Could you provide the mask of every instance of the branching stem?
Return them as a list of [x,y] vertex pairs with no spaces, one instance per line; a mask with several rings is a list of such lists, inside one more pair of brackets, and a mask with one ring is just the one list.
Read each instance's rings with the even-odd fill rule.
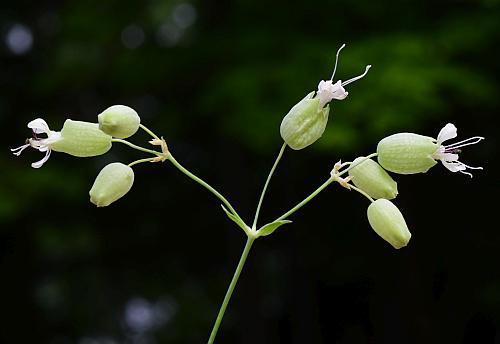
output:
[[[121,139],[112,139],[112,142],[116,142],[125,144],[137,150],[155,155],[156,157],[140,159],[129,164],[129,166],[145,162],[169,160],[175,167],[187,176],[201,185],[221,200],[233,215],[240,220],[247,236],[247,240],[239,261],[217,316],[207,344],[213,344],[228,305],[241,273],[244,266],[253,243],[258,236],[256,227],[260,211],[268,186],[287,145],[286,143],[283,144],[268,175],[260,196],[251,228],[247,226],[227,199],[210,185],[206,182],[188,170],[177,161],[166,147],[165,141],[142,124],[139,127],[153,137],[152,144],[162,143],[162,152],[151,150],[134,144],[128,141]],[[349,162],[336,165],[330,177],[318,188],[303,200],[287,212],[274,221],[284,220],[310,201],[329,185],[333,182],[341,180],[340,176],[344,174],[357,165],[365,160],[377,155],[378,154],[374,153],[355,164]],[[362,194],[373,202],[373,199],[363,191],[350,184],[349,187]],[[349,166],[341,171],[344,166]]]

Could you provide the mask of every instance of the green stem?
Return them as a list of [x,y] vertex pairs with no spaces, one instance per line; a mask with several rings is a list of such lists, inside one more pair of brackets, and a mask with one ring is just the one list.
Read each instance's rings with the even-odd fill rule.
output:
[[269,173],[266,181],[261,194],[256,211],[252,227],[254,229],[256,228],[261,206],[268,186],[274,172],[282,156],[287,145],[288,144],[284,143],[281,148],[277,157]]
[[374,202],[374,199],[367,194],[367,193],[356,187],[351,184],[349,184],[349,187],[354,190],[365,196],[367,198],[372,202]]
[[311,194],[306,198],[291,209],[287,212],[275,220],[274,221],[284,220],[285,219],[306,204],[330,184],[334,181],[331,177],[326,181]]
[[155,139],[160,140],[160,138],[145,126],[142,124],[141,124],[138,126],[142,129]]
[[115,142],[116,142],[128,145],[129,146],[134,149],[148,153],[159,156],[162,156],[162,153],[157,151],[151,150],[134,144],[128,141],[121,139],[117,139],[115,138],[110,141]]
[[349,164],[350,166],[344,170],[339,173],[338,176],[340,176],[346,173],[353,168],[364,162],[364,161],[369,159],[378,155],[378,153],[373,153],[365,157],[359,161],[355,164],[351,163],[353,162],[347,162],[343,164]]
[[[276,221],[283,220],[285,219],[306,204],[330,184],[335,180],[332,176],[311,194],[298,204],[290,210],[275,220]],[[372,157],[377,156],[377,153],[374,153],[367,156],[363,159],[355,164],[350,164],[350,166],[342,171],[338,171],[340,172],[335,176],[339,177],[346,173],[351,169],[368,159]],[[359,189],[352,187],[357,191],[368,197],[373,203],[373,199]],[[348,164],[347,162],[343,164]]]
[[223,196],[211,186],[200,178],[195,175],[189,171],[184,167],[174,158],[172,154],[170,154],[168,158],[169,161],[178,169],[183,173],[193,180],[200,184],[207,189],[222,201],[232,213],[236,216],[241,220],[240,216],[238,214],[226,198]]
[[131,162],[133,163],[128,164],[129,167],[131,167],[137,164],[145,162],[150,162],[154,160],[156,158],[143,158],[145,159],[141,159]]
[[223,302],[221,306],[212,330],[207,344],[213,344],[225,312],[229,302],[238,280],[247,258],[250,250],[255,239],[248,236],[244,249],[242,253],[238,264],[230,284],[226,292]]

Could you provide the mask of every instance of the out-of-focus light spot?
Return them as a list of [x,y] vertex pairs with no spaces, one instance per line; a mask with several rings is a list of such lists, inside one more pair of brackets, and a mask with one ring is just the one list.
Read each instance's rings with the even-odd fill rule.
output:
[[175,24],[184,29],[190,26],[195,22],[197,15],[196,10],[194,6],[188,3],[180,3],[179,5],[175,6],[172,12],[172,18]]
[[25,54],[31,50],[33,43],[33,36],[31,30],[27,26],[20,24],[15,24],[8,30],[6,36],[5,43],[7,47],[12,53],[17,55],[21,55]]
[[175,313],[177,308],[176,303],[172,300],[168,298],[152,303],[142,298],[135,298],[128,301],[125,308],[125,312],[124,316],[126,325],[133,331],[137,333],[142,333],[150,331],[163,325],[171,319]]
[[159,27],[157,34],[157,39],[159,44],[163,46],[171,47],[176,45],[182,37],[183,33],[183,29],[182,29],[174,23],[170,22],[165,22]]
[[139,47],[143,44],[145,39],[145,35],[143,29],[136,25],[130,25],[123,29],[121,35],[121,39],[124,46],[129,49],[135,49]]
[[154,317],[153,310],[151,304],[147,300],[140,298],[136,298],[129,301],[126,306],[125,313],[125,321],[128,326],[133,330],[137,332],[145,332],[150,330],[154,325]]

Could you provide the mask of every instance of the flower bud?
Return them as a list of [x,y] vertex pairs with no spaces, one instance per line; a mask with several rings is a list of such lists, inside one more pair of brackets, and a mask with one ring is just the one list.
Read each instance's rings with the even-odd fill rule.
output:
[[89,193],[90,197],[90,201],[98,207],[102,207],[107,206],[125,195],[132,187],[134,179],[134,173],[131,167],[121,163],[110,163],[103,168],[98,175]]
[[322,136],[328,122],[329,108],[329,104],[325,107],[321,106],[320,98],[317,97],[313,98],[315,92],[311,92],[291,109],[288,114],[284,117],[280,127],[280,133],[283,139],[292,149],[299,150],[309,146]]
[[352,166],[355,166],[349,170],[349,174],[352,178],[354,185],[365,192],[373,198],[377,199],[381,198],[388,199],[392,199],[396,197],[398,193],[397,188],[397,184],[385,170],[376,162],[370,159],[366,159],[365,157],[359,157],[353,161]]
[[437,151],[438,147],[437,142],[433,138],[411,133],[399,133],[387,137],[381,140],[377,146],[378,162],[383,168],[389,171],[401,174],[406,174],[425,173],[437,163],[433,158],[433,154]]
[[371,226],[377,234],[397,249],[401,248],[407,245],[411,237],[411,234],[408,229],[404,219],[400,211],[391,201],[384,199],[378,199],[370,204],[367,211],[368,220]]
[[140,118],[136,111],[128,106],[120,105],[115,105],[108,108],[98,115],[99,128],[105,133],[117,138],[128,138],[137,132],[140,122]]
[[92,123],[79,121],[75,121],[68,119],[65,122],[61,131],[61,138],[51,144],[51,149],[55,151],[62,152],[79,157],[87,157],[100,155],[105,153],[110,149],[112,144],[111,141],[112,137],[99,130],[99,127],[97,123]]

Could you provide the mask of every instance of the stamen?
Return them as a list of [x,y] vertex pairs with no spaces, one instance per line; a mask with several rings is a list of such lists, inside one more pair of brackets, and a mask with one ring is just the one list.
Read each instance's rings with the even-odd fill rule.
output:
[[446,150],[450,149],[454,149],[470,145],[476,144],[482,140],[486,138],[483,137],[476,136],[452,144],[444,146]]
[[342,45],[338,50],[336,54],[336,59],[334,69],[330,80],[333,81],[334,76],[336,72],[338,61],[340,51],[345,47],[345,44],[342,44]]
[[39,161],[33,163],[30,165],[34,168],[40,168],[49,158],[51,154],[51,149],[48,149],[45,154],[44,158]]
[[[457,162],[457,165],[465,167],[466,169],[479,170],[483,170],[483,168],[481,167],[473,167],[460,162]],[[472,179],[473,175],[471,173],[467,172],[464,171],[466,170],[459,170],[459,172],[470,176]]]
[[462,165],[469,169],[479,170],[483,170],[483,167],[474,167],[461,163]]
[[344,86],[349,84],[362,78],[366,75],[368,71],[371,67],[371,65],[367,65],[365,69],[364,73],[356,77],[350,79],[342,83],[341,86]]
[[470,176],[472,179],[473,177],[473,175],[471,173],[463,171],[464,170],[460,170],[459,172]]
[[25,149],[30,146],[30,144],[26,144],[22,146],[16,148],[10,149],[13,154],[17,156],[19,156],[22,152]]

